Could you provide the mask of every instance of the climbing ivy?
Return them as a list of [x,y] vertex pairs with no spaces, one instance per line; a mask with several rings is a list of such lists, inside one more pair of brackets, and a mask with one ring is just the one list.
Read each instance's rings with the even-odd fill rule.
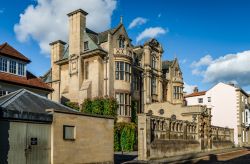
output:
[[117,113],[118,104],[117,103],[116,99],[109,97],[104,97],[106,98],[100,97],[98,97],[91,100],[92,99],[86,99],[83,103],[81,107],[81,111],[85,113],[95,114],[102,115],[111,116],[116,117]]
[[115,124],[114,133],[114,147],[115,151],[132,151],[134,150],[136,131],[136,124],[134,123],[117,123]]
[[137,123],[137,104],[138,102],[134,100],[132,100],[131,105],[131,122]]

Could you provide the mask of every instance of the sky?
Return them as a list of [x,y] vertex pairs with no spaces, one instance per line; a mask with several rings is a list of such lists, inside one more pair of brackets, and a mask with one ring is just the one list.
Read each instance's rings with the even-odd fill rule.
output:
[[163,57],[164,60],[172,60],[177,56],[182,71],[185,84],[185,90],[190,93],[194,86],[198,86],[199,90],[206,90],[210,88],[215,84],[219,82],[232,82],[237,84],[247,91],[250,91],[250,1],[245,0],[153,0],[136,1],[134,0],[54,0],[12,0],[0,2],[0,43],[7,42],[33,61],[28,65],[28,69],[33,73],[39,76],[43,75],[50,67],[50,62],[49,43],[59,39],[67,41],[68,37],[68,19],[66,14],[76,9],[81,8],[89,13],[87,17],[87,27],[98,32],[117,26],[120,21],[120,16],[123,16],[123,22],[134,45],[142,44],[150,38],[155,37],[162,45],[164,50]]

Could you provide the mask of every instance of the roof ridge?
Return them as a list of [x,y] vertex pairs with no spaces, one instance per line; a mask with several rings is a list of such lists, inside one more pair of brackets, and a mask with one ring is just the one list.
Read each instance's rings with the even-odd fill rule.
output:
[[[6,103],[7,103],[8,106],[9,102],[8,104],[7,102],[11,100],[9,99],[11,99],[22,92],[22,91],[26,89],[20,89],[18,90],[13,92],[2,97],[2,98],[6,96],[11,96],[5,100],[1,103],[0,102],[0,106],[6,105]],[[14,98],[11,102],[12,102],[18,97]],[[20,96],[19,94],[18,98]]]
[[45,97],[35,93],[28,90],[24,89],[24,91],[29,93],[33,95],[41,98],[51,102],[55,103],[59,105],[67,108],[72,111],[77,112],[78,112],[78,111],[64,105],[58,102],[54,101],[51,100]]

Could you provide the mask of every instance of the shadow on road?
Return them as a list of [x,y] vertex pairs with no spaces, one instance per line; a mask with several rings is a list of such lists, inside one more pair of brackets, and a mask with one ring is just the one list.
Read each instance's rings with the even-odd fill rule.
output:
[[133,160],[136,158],[137,158],[137,154],[120,154],[116,153],[115,155],[114,153],[114,158],[115,164],[121,164],[121,163]]

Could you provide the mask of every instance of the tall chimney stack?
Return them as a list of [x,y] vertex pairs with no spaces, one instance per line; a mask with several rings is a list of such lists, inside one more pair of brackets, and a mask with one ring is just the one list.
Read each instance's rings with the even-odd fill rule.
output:
[[88,13],[81,9],[77,9],[79,10],[76,10],[67,14],[69,18],[69,55],[73,55],[73,54],[78,56],[83,50],[83,37],[86,26],[86,16]]
[[193,92],[196,93],[199,91],[198,88],[199,87],[194,87]]

